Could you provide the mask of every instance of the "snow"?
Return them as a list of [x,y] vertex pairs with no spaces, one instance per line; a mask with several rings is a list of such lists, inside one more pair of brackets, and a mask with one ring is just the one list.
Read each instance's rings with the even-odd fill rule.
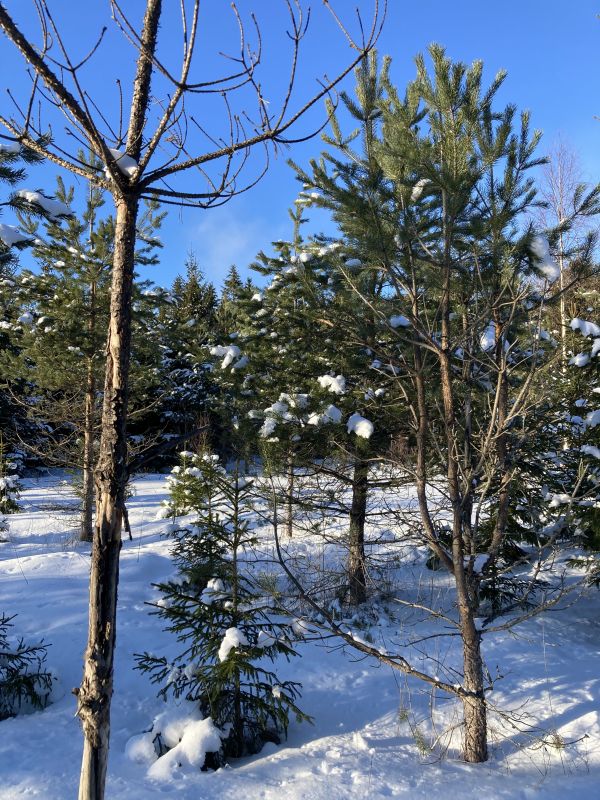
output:
[[496,326],[494,322],[490,321],[485,329],[481,335],[480,340],[480,346],[483,351],[488,352],[494,348],[496,341]]
[[579,450],[583,453],[589,455],[598,459],[600,459],[600,447],[589,445],[583,445]]
[[28,311],[26,311],[18,317],[17,322],[23,325],[31,326],[34,321],[33,315]]
[[307,423],[312,426],[318,426],[324,424],[340,424],[342,417],[342,413],[340,409],[333,405],[329,405],[322,413],[314,412],[309,417]]
[[148,777],[159,782],[172,783],[174,777],[182,774],[197,774],[204,764],[207,752],[218,752],[221,742],[221,734],[210,718],[193,722],[186,727],[180,742],[152,764],[148,770]]
[[278,420],[274,417],[267,417],[264,421],[259,432],[260,438],[268,438],[272,436],[276,429]]
[[411,193],[411,202],[416,202],[421,196],[425,188],[430,181],[426,178],[420,178],[414,186]]
[[347,429],[348,433],[354,433],[358,436],[364,438],[369,439],[374,431],[374,426],[372,422],[362,416],[358,413],[354,413],[349,418],[347,422]]
[[325,410],[322,415],[322,422],[326,424],[329,423],[337,424],[341,422],[342,417],[342,413],[340,409],[333,405],[329,405]]
[[38,191],[26,190],[18,190],[15,195],[34,205],[41,207],[52,220],[65,216],[69,216],[73,213],[69,206],[62,202],[54,198],[48,197]]
[[[132,177],[138,167],[137,162],[123,151],[115,148],[108,148],[110,153],[116,161],[116,165],[121,173],[129,177]],[[107,175],[109,170],[104,170]]]
[[0,141],[0,153],[9,154],[16,154],[20,153],[21,146],[19,141],[9,141],[11,142],[4,141]]
[[580,353],[575,356],[569,359],[569,365],[580,367],[585,367],[589,363],[590,359],[590,355],[586,353]]
[[222,580],[218,578],[213,578],[208,581],[206,586],[201,595],[200,599],[202,603],[209,605],[217,601],[222,600],[225,596],[225,588]]
[[[165,475],[134,476],[128,507],[134,541],[123,541],[109,766],[106,797],[112,800],[359,800],[431,800],[434,796],[450,800],[597,800],[600,781],[600,686],[598,678],[599,599],[597,590],[526,622],[520,628],[484,638],[484,654],[493,674],[497,663],[505,678],[496,682],[491,704],[527,713],[522,722],[532,728],[532,739],[511,729],[490,709],[492,733],[490,761],[480,765],[463,763],[454,744],[446,754],[419,749],[421,734],[428,746],[432,708],[442,728],[460,723],[457,703],[423,688],[418,682],[319,640],[300,643],[300,658],[276,662],[278,680],[298,679],[304,684],[299,707],[314,717],[314,726],[291,721],[288,737],[280,746],[268,745],[256,756],[234,760],[215,772],[200,772],[203,754],[218,746],[219,732],[187,701],[165,703],[156,697],[156,687],[134,669],[134,653],[149,649],[170,659],[180,649],[146,605],[157,596],[151,584],[167,580],[174,573],[162,522],[154,519],[166,495]],[[50,644],[48,662],[60,676],[54,703],[43,711],[0,722],[1,800],[33,797],[55,800],[76,796],[81,759],[81,729],[71,688],[79,684],[87,630],[87,588],[90,549],[77,542],[76,500],[57,475],[25,481],[21,513],[11,515],[11,542],[0,546],[1,610],[17,614],[16,626],[29,640],[43,636]],[[402,561],[397,584],[404,599],[430,598],[451,609],[454,598],[444,573],[424,570],[425,553],[390,542],[374,546],[380,528],[367,523],[368,546]],[[376,648],[390,652],[415,630],[414,612],[404,619],[399,606],[367,626]],[[291,553],[321,563],[323,540],[295,530]],[[434,639],[414,647],[443,661],[454,638]],[[254,529],[265,548],[272,547],[272,529],[267,525]],[[566,744],[558,749],[542,742],[540,736],[555,733]],[[159,759],[152,741],[158,732],[169,751]],[[305,619],[295,622],[298,634],[307,634],[312,628]],[[429,619],[423,633],[448,632]],[[406,490],[403,503],[416,503],[414,490]],[[282,689],[276,684],[271,690],[276,698]]]
[[269,632],[264,630],[260,630],[258,634],[257,641],[257,646],[260,648],[266,648],[270,647],[276,643],[277,639]]
[[321,387],[335,394],[340,395],[344,394],[346,390],[346,382],[344,376],[340,375],[334,376],[328,374],[318,377],[318,382]]
[[586,416],[584,423],[586,427],[595,427],[596,425],[600,425],[600,409],[596,409],[593,411],[589,412]]
[[16,244],[30,240],[30,237],[21,232],[18,227],[1,223],[0,224],[0,239],[8,248]]
[[247,356],[242,356],[240,348],[236,345],[226,345],[224,346],[218,345],[210,348],[210,355],[224,358],[221,364],[221,369],[225,369],[231,365],[237,359],[238,359],[237,363],[233,364],[233,369],[237,369],[245,366],[248,362]]
[[[197,774],[204,764],[206,753],[217,752],[220,748],[221,734],[210,718],[203,719],[192,703],[186,703],[169,709],[156,717],[150,731],[133,737],[125,745],[125,756],[132,762],[148,766],[147,775],[151,780],[160,783],[169,783],[186,774]],[[169,748],[159,758],[158,743],[163,750]]]
[[600,337],[600,326],[594,323],[577,318],[573,318],[570,323],[571,330],[578,330],[586,337]]
[[409,327],[411,323],[409,319],[402,315],[397,315],[389,318],[389,323],[392,328],[405,327]]
[[569,504],[572,500],[571,496],[565,493],[550,493],[547,498],[549,501],[549,508],[555,508],[561,505]]
[[237,627],[232,627],[227,629],[218,651],[218,657],[221,662],[227,660],[232,649],[250,645],[244,634]]
[[544,236],[538,235],[533,238],[531,242],[531,250],[536,260],[536,266],[545,277],[551,282],[557,279],[560,274],[560,269],[554,260],[551,255],[548,241]]

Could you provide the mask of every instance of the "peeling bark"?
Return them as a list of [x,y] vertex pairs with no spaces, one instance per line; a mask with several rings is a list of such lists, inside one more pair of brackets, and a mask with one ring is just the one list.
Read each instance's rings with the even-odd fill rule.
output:
[[117,208],[111,301],[111,314],[107,345],[107,358],[100,452],[96,475],[97,511],[91,563],[88,643],[86,651],[82,684],[78,692],[78,715],[82,721],[84,736],[84,747],[79,794],[79,800],[103,800],[108,759],[110,727],[110,706],[113,689],[113,669],[116,638],[116,615],[124,494],[127,479],[126,430],[127,396],[131,332],[131,304],[138,198],[125,197],[117,203]]

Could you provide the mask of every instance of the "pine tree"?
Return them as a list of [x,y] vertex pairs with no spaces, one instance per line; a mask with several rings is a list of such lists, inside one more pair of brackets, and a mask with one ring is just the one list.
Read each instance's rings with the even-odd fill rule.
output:
[[258,752],[266,741],[278,742],[287,729],[291,712],[299,720],[307,718],[296,705],[300,685],[291,681],[280,681],[275,673],[256,662],[266,657],[272,661],[282,655],[289,659],[294,654],[290,625],[279,618],[270,598],[263,596],[245,567],[245,560],[251,556],[255,540],[251,530],[253,479],[241,473],[239,461],[229,473],[218,462],[218,457],[208,454],[196,455],[185,450],[181,455],[181,464],[172,471],[169,511],[172,515],[173,556],[178,572],[177,578],[157,586],[162,595],[155,612],[177,636],[185,649],[172,660],[147,654],[137,656],[139,668],[150,675],[152,681],[160,685],[159,695],[165,698],[170,694],[195,702],[205,717],[210,717],[222,732],[222,759]]
[[[537,203],[530,170],[544,161],[534,154],[541,134],[530,133],[527,113],[517,119],[512,105],[498,112],[492,104],[505,75],[499,74],[486,90],[482,84],[482,64],[453,64],[438,45],[429,48],[433,67],[429,72],[422,56],[417,57],[417,77],[402,98],[390,81],[386,63],[377,88],[375,61],[363,68],[362,99],[353,105],[358,117],[370,86],[373,103],[358,132],[345,139],[334,121],[330,144],[349,158],[327,156],[300,175],[315,202],[330,208],[350,243],[355,243],[358,264],[380,268],[384,287],[379,302],[361,288],[349,268],[344,272],[348,283],[364,301],[364,315],[376,314],[386,333],[375,337],[375,359],[395,377],[398,412],[410,423],[411,452],[396,464],[416,483],[418,513],[402,510],[401,520],[423,531],[423,541],[456,582],[457,628],[462,640],[464,677],[461,692],[465,718],[464,758],[475,762],[487,759],[487,724],[481,640],[495,613],[480,624],[482,592],[496,579],[498,568],[507,573],[515,559],[509,552],[513,534],[523,543],[523,529],[530,524],[525,544],[536,542],[536,558],[557,543],[540,515],[526,519],[523,501],[537,505],[544,492],[542,475],[535,483],[519,482],[526,470],[527,446],[542,429],[549,396],[537,393],[542,369],[551,369],[552,350],[540,344],[539,319],[560,273],[552,257],[555,230],[542,237],[525,216]],[[536,577],[535,570],[525,583],[512,582],[513,597],[501,612],[519,618],[521,604],[531,599]],[[441,522],[431,486],[447,499],[451,525]],[[361,132],[373,164],[370,169],[350,146]]]

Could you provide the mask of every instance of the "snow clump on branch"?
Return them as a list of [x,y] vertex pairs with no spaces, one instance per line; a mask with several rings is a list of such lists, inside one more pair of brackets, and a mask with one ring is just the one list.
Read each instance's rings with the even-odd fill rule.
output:
[[531,242],[531,250],[536,260],[536,266],[548,281],[552,282],[558,278],[560,273],[560,269],[552,257],[550,251],[548,241],[545,237],[538,235],[533,238]]
[[358,436],[366,439],[370,438],[374,431],[374,426],[372,422],[358,413],[354,413],[349,418],[347,422],[347,429],[348,433],[354,433]]
[[327,374],[317,378],[319,384],[322,388],[339,395],[344,394],[346,390],[346,381],[343,375],[334,376]]

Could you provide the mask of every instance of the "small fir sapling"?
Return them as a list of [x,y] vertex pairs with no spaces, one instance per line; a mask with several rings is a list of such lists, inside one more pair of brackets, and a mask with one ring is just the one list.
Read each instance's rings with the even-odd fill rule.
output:
[[[278,742],[286,733],[291,712],[298,721],[309,719],[296,705],[300,687],[297,682],[279,680],[276,674],[265,666],[265,660],[275,661],[280,655],[289,658],[295,654],[291,641],[292,629],[273,606],[272,600],[260,594],[248,570],[255,539],[250,529],[253,479],[241,473],[239,463],[228,473],[213,455],[184,452],[170,479],[171,499],[169,509],[173,519],[169,532],[173,540],[173,556],[178,575],[157,586],[162,596],[154,605],[156,613],[182,644],[181,652],[173,659],[145,653],[137,656],[138,668],[150,675],[150,680],[160,686],[159,695],[165,699],[170,695],[197,703],[204,718],[210,717],[222,734],[222,750],[204,766],[218,766],[228,757],[237,757],[258,752],[267,741]],[[158,754],[165,751],[158,742]]]
[[10,617],[2,613],[0,617],[0,720],[15,716],[22,711],[42,709],[47,705],[54,680],[53,674],[46,669],[47,646],[43,642],[28,644],[21,638],[14,640],[12,634],[14,616]]
[[4,541],[9,529],[9,523],[6,516],[18,511],[19,483],[18,476],[14,470],[16,465],[5,456],[2,437],[0,435],[0,541]]

